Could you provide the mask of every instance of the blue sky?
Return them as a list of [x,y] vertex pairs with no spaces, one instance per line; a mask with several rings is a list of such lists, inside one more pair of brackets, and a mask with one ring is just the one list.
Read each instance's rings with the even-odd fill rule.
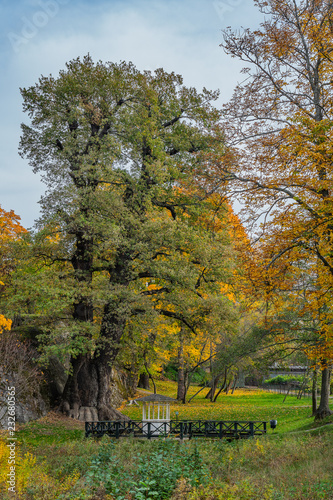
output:
[[1,49],[0,54],[1,67],[0,94],[1,98],[0,133],[1,161],[0,204],[6,210],[12,209],[20,216],[25,227],[32,227],[39,214],[38,202],[45,189],[38,176],[32,173],[29,163],[18,156],[18,148],[21,122],[29,123],[28,117],[22,113],[22,103],[19,88],[33,85],[41,75],[52,74],[56,76],[69,60],[90,53],[94,60],[118,62],[122,60],[131,61],[141,70],[162,67],[167,71],[174,71],[183,75],[185,84],[200,89],[204,86],[210,89],[221,89],[221,102],[228,100],[237,81],[242,79],[239,62],[228,57],[219,46],[222,40],[221,29],[231,26],[237,30],[240,26],[255,28],[263,19],[251,0],[123,0],[0,0]]

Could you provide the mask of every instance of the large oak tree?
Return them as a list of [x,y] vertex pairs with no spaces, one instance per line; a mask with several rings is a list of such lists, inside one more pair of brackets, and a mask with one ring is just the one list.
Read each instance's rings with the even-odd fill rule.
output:
[[224,316],[228,301],[219,293],[218,282],[222,281],[227,265],[220,266],[221,259],[228,260],[226,234],[217,234],[209,227],[224,208],[222,202],[211,204],[207,181],[208,174],[204,156],[209,150],[223,155],[223,142],[217,125],[221,115],[212,105],[218,94],[204,89],[201,93],[184,86],[181,76],[161,70],[140,72],[130,63],[94,63],[89,56],[69,62],[58,77],[41,77],[37,85],[21,90],[25,109],[31,120],[30,125],[22,125],[21,155],[28,158],[35,172],[40,172],[48,189],[41,201],[42,211],[35,243],[35,257],[54,270],[55,300],[59,311],[48,325],[47,333],[44,338],[45,350],[65,352],[69,355],[72,369],[62,396],[62,408],[75,417],[79,416],[81,407],[97,407],[99,419],[115,418],[110,404],[109,383],[112,365],[120,349],[120,342],[125,330],[138,316],[145,315],[150,325],[158,314],[178,321],[193,332],[211,313]]

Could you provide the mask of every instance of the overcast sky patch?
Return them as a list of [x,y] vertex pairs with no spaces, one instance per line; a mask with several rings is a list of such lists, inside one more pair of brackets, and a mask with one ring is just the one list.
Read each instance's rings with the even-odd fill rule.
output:
[[262,18],[253,6],[252,0],[220,0],[212,1],[196,0],[158,1],[154,0],[118,1],[38,0],[22,0],[14,1],[2,0],[0,11],[2,77],[0,84],[3,111],[0,125],[2,158],[1,165],[0,205],[7,210],[14,209],[26,227],[31,227],[39,214],[38,201],[46,188],[32,172],[27,161],[20,158],[18,152],[21,122],[29,123],[28,116],[23,115],[19,88],[33,85],[41,75],[52,74],[56,76],[69,60],[90,53],[94,60],[118,62],[122,60],[131,61],[141,70],[162,67],[166,70],[182,74],[186,85],[221,90],[221,102],[230,98],[232,90],[239,79],[240,64],[223,53],[219,45],[222,40],[221,30],[229,25],[238,28],[242,25],[246,27],[256,27]]

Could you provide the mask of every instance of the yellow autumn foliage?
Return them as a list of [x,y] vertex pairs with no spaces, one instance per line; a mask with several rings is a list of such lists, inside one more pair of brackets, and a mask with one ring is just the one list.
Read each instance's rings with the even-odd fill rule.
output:
[[[15,450],[15,490],[20,496],[29,487],[37,485],[39,493],[43,492],[46,496],[42,498],[58,498],[63,494],[72,490],[81,475],[76,471],[67,477],[61,483],[46,473],[44,464],[38,464],[34,455],[29,452],[21,454],[18,444]],[[0,496],[6,492],[8,488],[8,476],[10,464],[8,463],[10,452],[7,439],[0,438]]]
[[0,333],[1,333],[5,330],[11,330],[12,320],[5,318],[6,317],[1,314],[0,315]]

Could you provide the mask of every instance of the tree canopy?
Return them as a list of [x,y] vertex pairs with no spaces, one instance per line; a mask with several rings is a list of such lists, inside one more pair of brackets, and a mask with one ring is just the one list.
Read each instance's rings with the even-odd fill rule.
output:
[[[255,2],[266,17],[259,30],[236,33],[229,29],[225,30],[223,46],[227,53],[247,64],[243,71],[246,76],[245,82],[238,85],[230,102],[225,108],[226,124],[225,130],[229,137],[228,143],[234,155],[234,165],[221,163],[221,176],[232,182],[232,191],[241,194],[256,244],[254,251],[261,264],[252,278],[258,290],[264,290],[268,300],[276,300],[278,293],[293,295],[295,300],[306,266],[307,284],[301,291],[304,295],[302,317],[309,315],[317,322],[317,341],[308,348],[309,356],[320,358],[325,379],[323,386],[328,387],[329,363],[333,356],[332,343],[332,293],[333,264],[332,257],[332,87],[331,83],[332,63],[332,3],[325,0],[304,0],[260,1]],[[329,412],[327,397],[325,407],[318,410],[322,415]]]
[[[101,419],[108,416],[108,382],[110,367],[119,350],[119,343],[129,322],[142,315],[148,315],[151,322],[160,315],[177,321],[194,334],[215,321],[215,329],[228,317],[229,300],[219,293],[219,283],[226,280],[231,264],[228,233],[222,222],[216,230],[216,221],[223,219],[226,208],[221,194],[213,194],[205,158],[208,152],[223,154],[223,137],[218,126],[221,113],[212,106],[219,93],[184,87],[181,76],[161,70],[140,72],[130,63],[94,63],[89,55],[82,60],[75,58],[58,77],[42,77],[35,86],[21,90],[25,109],[31,120],[30,125],[22,125],[21,154],[28,158],[35,172],[40,172],[48,189],[41,202],[43,211],[34,245],[34,256],[56,272],[54,299],[62,303],[45,338],[46,348],[62,349],[71,355],[72,373],[65,388],[63,399],[64,408],[75,413],[80,406],[97,406]],[[81,383],[90,386],[84,393],[80,388]]]

